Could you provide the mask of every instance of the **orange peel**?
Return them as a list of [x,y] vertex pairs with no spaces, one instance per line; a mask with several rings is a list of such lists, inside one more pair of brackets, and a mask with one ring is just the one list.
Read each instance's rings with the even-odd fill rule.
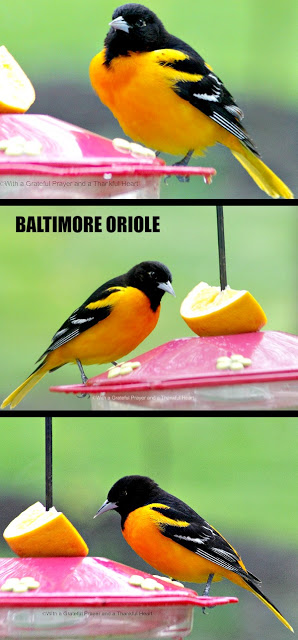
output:
[[6,528],[3,534],[4,538],[12,550],[20,557],[40,557],[63,556],[86,556],[88,553],[88,547],[83,539],[75,528],[62,512],[58,512],[53,506],[47,512],[45,508],[39,501],[29,507],[13,520]]
[[266,316],[262,308],[252,295],[247,290],[233,290],[228,286],[223,290],[218,287],[213,287],[204,282],[200,282],[197,286],[193,288],[183,301],[180,308],[180,314],[189,327],[199,336],[210,336],[225,335],[258,331],[266,324],[267,320]]
[[23,71],[20,66],[9,52],[3,44],[0,48],[0,113],[22,113],[26,112],[35,100],[35,91],[33,86],[29,79]]

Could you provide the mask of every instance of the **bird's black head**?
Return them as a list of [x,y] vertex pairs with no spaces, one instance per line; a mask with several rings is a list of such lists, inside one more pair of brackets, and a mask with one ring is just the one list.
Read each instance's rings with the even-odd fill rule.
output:
[[140,52],[151,51],[161,48],[165,45],[167,33],[162,23],[154,12],[142,5],[133,3],[120,6],[114,11],[110,25],[110,30],[107,35],[105,40],[106,54],[106,63],[109,64],[112,59],[120,55],[127,55],[131,52]]
[[158,502],[160,494],[160,488],[153,480],[148,477],[138,475],[124,476],[113,485],[108,494],[107,499],[97,513],[95,517],[100,514],[106,511],[114,509],[121,515],[121,523],[123,524],[128,514],[132,511],[147,504],[154,502]]
[[175,296],[174,290],[172,286],[172,275],[168,268],[162,263],[154,261],[145,261],[131,268],[124,276],[126,285],[137,288],[147,295],[150,301],[151,307],[153,311],[156,311],[165,292],[167,292]]

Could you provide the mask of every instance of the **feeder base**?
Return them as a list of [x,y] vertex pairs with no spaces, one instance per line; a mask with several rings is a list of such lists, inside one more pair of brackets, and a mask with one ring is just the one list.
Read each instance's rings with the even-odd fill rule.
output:
[[93,411],[117,411],[130,410],[134,411],[159,410],[192,411],[214,411],[229,410],[233,411],[244,410],[293,410],[298,409],[298,380],[284,381],[231,385],[182,388],[158,390],[128,391],[117,393],[102,393],[98,395],[91,396],[91,406]]
[[137,610],[127,607],[116,608],[88,607],[83,608],[71,607],[51,608],[27,607],[1,609],[0,616],[0,638],[64,638],[70,638],[81,640],[85,637],[108,637],[113,640],[127,638],[182,638],[190,634],[192,628],[193,612],[193,606],[175,606],[167,607],[167,620],[165,620],[165,608],[157,606],[152,607],[148,606],[141,607]]

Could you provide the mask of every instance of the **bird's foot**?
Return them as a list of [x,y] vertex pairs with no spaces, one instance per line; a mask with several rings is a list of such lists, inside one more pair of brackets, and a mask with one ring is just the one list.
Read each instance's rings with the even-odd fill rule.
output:
[[82,365],[80,360],[78,359],[76,359],[77,365],[78,365],[81,376],[82,383],[85,384],[88,382],[88,379],[85,373]]
[[202,607],[202,613],[206,615],[208,615],[208,610],[206,609],[211,609],[215,607],[215,605],[213,605],[209,607]]
[[[214,574],[209,574],[209,576],[202,595],[204,597],[208,597],[212,581],[214,577]],[[207,614],[206,607],[202,607],[202,610],[203,614]],[[213,606],[209,607],[207,608],[213,608]]]
[[[80,371],[82,383],[85,385],[88,381],[88,379],[85,373],[82,365],[80,360],[78,358],[76,361]],[[83,398],[90,397],[88,393],[81,393],[76,395],[79,398]]]
[[175,177],[177,178],[179,182],[184,183],[188,183],[190,181],[190,177],[188,176],[179,175]]
[[[189,150],[185,157],[173,164],[172,166],[187,166],[189,162],[194,151],[195,150]],[[190,181],[190,177],[186,175],[177,175],[176,178],[177,178],[179,182],[186,183]],[[170,177],[169,175],[164,178],[165,184],[168,184],[168,178]]]
[[[176,175],[177,180],[182,183],[187,183],[190,181],[190,177],[185,175],[186,176],[180,175]],[[164,182],[167,187],[168,185],[168,180],[173,176],[169,175],[166,175],[164,178]],[[174,164],[173,166],[175,166]]]

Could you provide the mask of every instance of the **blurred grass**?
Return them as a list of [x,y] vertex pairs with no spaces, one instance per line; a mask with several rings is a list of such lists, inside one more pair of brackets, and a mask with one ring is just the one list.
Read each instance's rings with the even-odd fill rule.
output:
[[[188,42],[213,66],[216,72],[228,85],[231,91],[245,92],[274,99],[277,104],[294,104],[297,92],[295,57],[296,38],[295,27],[298,17],[297,3],[293,0],[285,0],[282,4],[265,0],[261,3],[256,0],[244,0],[237,4],[232,0],[225,2],[214,0],[211,5],[190,0],[183,8],[180,0],[151,0],[146,3],[162,20],[168,30]],[[0,14],[2,41],[23,67],[33,82],[38,85],[39,79],[47,77],[48,81],[52,81],[58,76],[67,76],[68,80],[74,79],[88,84],[88,68],[91,57],[102,47],[112,13],[118,4],[109,0],[86,0],[83,6],[79,0],[42,0],[31,0],[25,3],[21,0],[13,0],[13,13],[9,4],[1,3]]]
[[[48,346],[52,336],[65,319],[101,284],[110,278],[121,273],[142,260],[151,259],[162,261],[171,269],[177,298],[165,296],[162,301],[161,315],[156,330],[135,350],[134,356],[174,338],[191,335],[191,331],[180,317],[179,306],[186,294],[201,280],[216,285],[219,281],[215,206],[187,206],[187,217],[184,207],[149,206],[142,210],[142,215],[160,215],[160,234],[91,234],[85,233],[51,234],[15,233],[15,215],[28,215],[27,207],[21,206],[3,207],[0,222],[0,265],[5,277],[1,281],[0,288],[3,305],[0,320],[2,366],[0,376],[0,387],[4,398],[33,371],[35,361]],[[281,206],[228,206],[224,207],[228,282],[232,288],[249,290],[263,307],[268,317],[266,329],[297,333],[297,241],[298,231],[297,208]],[[62,394],[50,394],[47,389],[52,385],[79,382],[77,367],[66,366],[44,378],[20,405],[20,409],[86,409],[91,405],[89,401]],[[30,215],[85,215],[85,207],[38,206],[30,209]],[[136,215],[141,212],[138,207],[123,206],[115,208],[94,206],[88,209],[88,214],[102,215],[104,221],[107,215]],[[85,368],[89,377],[107,368],[103,365]]]

